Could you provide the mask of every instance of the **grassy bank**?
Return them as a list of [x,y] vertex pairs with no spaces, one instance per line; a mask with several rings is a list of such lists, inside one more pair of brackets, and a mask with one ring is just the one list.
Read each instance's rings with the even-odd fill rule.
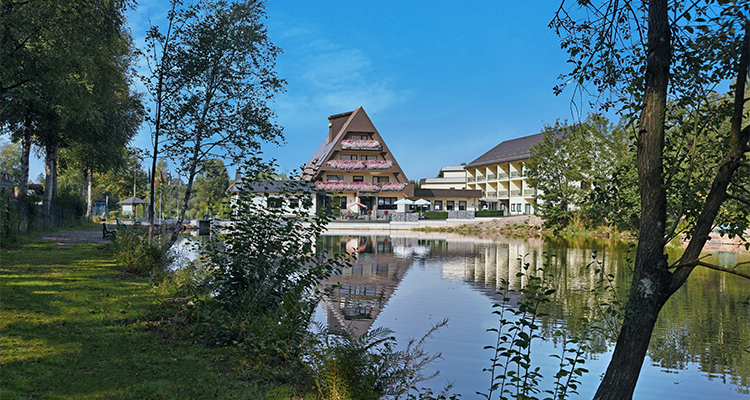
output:
[[0,399],[42,398],[47,399],[189,399],[215,398],[238,399],[291,398],[296,389],[283,385],[270,388],[256,379],[258,366],[244,358],[236,348],[210,346],[196,338],[172,320],[181,304],[166,302],[163,295],[145,278],[118,271],[108,244],[77,243],[61,244],[26,237],[4,246],[0,251],[0,369],[2,376]]

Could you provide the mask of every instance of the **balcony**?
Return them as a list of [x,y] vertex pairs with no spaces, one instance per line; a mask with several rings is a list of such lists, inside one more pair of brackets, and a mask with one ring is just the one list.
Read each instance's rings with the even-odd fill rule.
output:
[[510,175],[511,179],[520,178],[524,176],[524,174],[520,171],[511,171]]
[[468,182],[471,183],[475,182],[476,180],[476,178],[474,177],[468,177]]
[[477,177],[476,178],[476,182],[483,182],[485,181],[485,177],[483,176],[479,176]]
[[370,160],[366,161],[348,160],[329,160],[325,165],[334,169],[350,171],[356,171],[365,170],[372,171],[376,170],[378,171],[387,170],[393,167],[393,163],[389,161]]
[[501,190],[499,191],[498,192],[498,198],[508,198],[508,190]]
[[499,192],[485,192],[485,198],[496,198],[498,193]]
[[327,181],[329,182],[315,182],[316,190],[334,193],[351,192],[400,192],[404,190],[408,183],[395,183],[387,182],[383,183],[357,182]]
[[490,181],[497,180],[497,175],[495,174],[490,174],[487,176],[487,180]]
[[507,180],[508,178],[508,174],[504,172],[499,174],[498,175],[498,179],[501,180]]
[[537,191],[534,189],[527,189],[523,191],[524,197],[528,198],[532,198],[537,196]]
[[381,151],[382,150],[382,146],[378,141],[374,140],[342,140],[341,143],[342,149],[349,150]]
[[521,191],[523,190],[511,190],[510,193],[511,197],[521,197],[523,192]]

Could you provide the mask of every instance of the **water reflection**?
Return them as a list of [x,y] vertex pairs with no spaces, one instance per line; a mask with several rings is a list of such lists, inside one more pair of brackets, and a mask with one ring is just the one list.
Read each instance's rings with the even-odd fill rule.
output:
[[[474,398],[473,392],[487,388],[487,380],[480,371],[488,365],[489,354],[480,350],[492,340],[484,331],[496,324],[491,315],[491,304],[500,300],[497,289],[506,280],[513,289],[525,287],[529,275],[547,275],[557,291],[542,323],[542,332],[548,337],[562,326],[574,332],[582,327],[575,321],[584,316],[590,320],[602,320],[599,304],[610,302],[618,297],[624,300],[632,264],[629,244],[596,241],[556,242],[516,239],[483,239],[458,236],[409,232],[396,235],[325,235],[320,248],[357,253],[357,260],[352,268],[324,283],[328,287],[340,283],[333,297],[326,301],[321,316],[332,330],[350,329],[360,334],[375,326],[387,326],[397,331],[401,338],[421,336],[432,323],[447,316],[451,319],[448,331],[442,332],[433,349],[443,351],[445,359],[439,366],[445,379],[456,380],[456,389],[466,398]],[[746,398],[750,383],[750,287],[737,277],[700,268],[663,309],[653,336],[649,353],[635,398]],[[580,391],[582,398],[590,398],[607,363],[612,344],[600,338],[591,343],[589,372]],[[553,363],[542,359],[555,350],[555,343],[544,343],[536,361],[544,365]],[[741,263],[746,255],[716,255],[713,262]],[[592,295],[592,289],[606,283],[611,275],[615,291],[604,291],[598,296]]]

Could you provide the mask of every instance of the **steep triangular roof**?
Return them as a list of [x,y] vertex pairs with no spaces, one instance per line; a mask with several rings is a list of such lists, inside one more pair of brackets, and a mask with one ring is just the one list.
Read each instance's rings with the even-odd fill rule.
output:
[[378,152],[388,161],[392,161],[393,167],[388,171],[394,173],[399,183],[408,183],[408,179],[380,134],[361,105],[357,110],[329,116],[329,132],[302,172],[302,178],[306,180],[318,180],[327,170],[324,164],[333,158],[342,148],[341,142],[351,133],[367,133],[376,141],[380,143],[382,149]]

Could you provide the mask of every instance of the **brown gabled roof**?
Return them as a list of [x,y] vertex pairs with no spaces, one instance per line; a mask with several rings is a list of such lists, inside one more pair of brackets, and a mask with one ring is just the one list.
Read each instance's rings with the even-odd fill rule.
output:
[[544,134],[540,133],[533,135],[527,136],[502,142],[498,145],[470,163],[464,166],[465,169],[512,162],[529,159],[530,155],[530,149],[536,143],[542,140]]
[[335,152],[341,150],[341,141],[345,138],[348,133],[352,133],[365,132],[370,134],[372,138],[380,143],[382,149],[381,152],[386,160],[392,161],[396,174],[396,178],[399,183],[408,183],[408,179],[390,150],[387,145],[362,107],[361,106],[353,111],[332,115],[328,117],[329,123],[329,132],[325,137],[323,141],[310,160],[303,169],[301,176],[302,179],[310,181],[319,178],[323,173],[322,169],[326,161],[331,160]]

